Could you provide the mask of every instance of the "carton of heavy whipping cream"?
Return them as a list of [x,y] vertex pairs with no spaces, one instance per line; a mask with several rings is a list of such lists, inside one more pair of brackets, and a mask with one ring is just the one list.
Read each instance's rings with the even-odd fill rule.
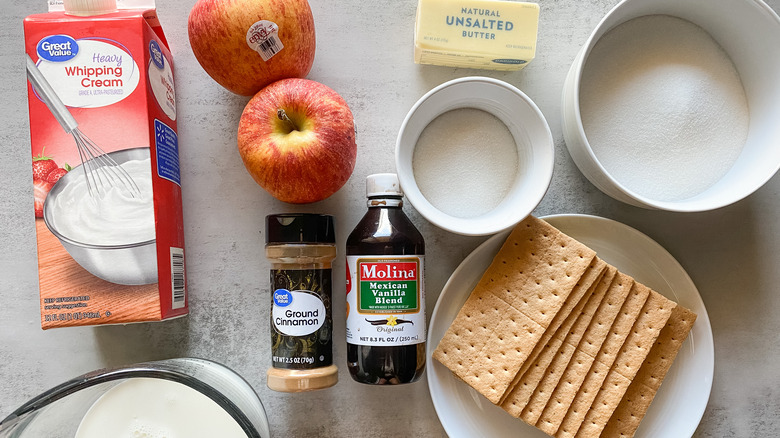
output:
[[172,57],[155,12],[153,0],[69,0],[65,1],[49,0],[49,12],[30,16],[24,20],[35,212],[40,288],[41,324],[44,329],[56,327],[159,321],[188,314],[185,276],[181,194],[175,96]]
[[457,67],[502,70],[520,70],[535,57],[539,14],[538,4],[513,1],[483,0],[419,0],[417,9],[414,44],[415,63]]

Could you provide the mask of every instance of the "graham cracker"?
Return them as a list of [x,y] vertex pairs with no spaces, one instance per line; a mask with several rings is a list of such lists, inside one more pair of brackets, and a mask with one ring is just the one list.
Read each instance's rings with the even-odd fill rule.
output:
[[598,361],[594,360],[583,382],[571,404],[560,426],[554,436],[557,438],[573,438],[576,434],[601,387],[609,373],[610,367]]
[[634,380],[638,379],[652,388],[657,390],[665,377],[682,345],[689,334],[697,318],[697,314],[677,304],[673,309],[666,326],[662,329],[656,342],[640,370]]
[[521,418],[522,413],[533,394],[538,384],[543,378],[550,363],[551,363],[558,352],[564,345],[570,347],[568,344],[564,344],[560,339],[553,338],[545,347],[540,355],[500,406],[508,413],[517,418]]
[[625,342],[650,295],[650,289],[638,282],[634,282],[628,295],[607,336],[595,358],[606,365],[612,367],[622,347]]
[[577,317],[573,326],[566,332],[559,331],[555,337],[563,340],[563,345],[550,363],[545,374],[537,386],[527,405],[521,414],[520,418],[530,425],[535,425],[539,419],[545,407],[573,356],[593,317],[600,305],[617,271],[615,267],[609,266],[596,286],[594,291]]
[[673,309],[670,317],[636,376],[628,388],[623,398],[604,429],[602,435],[613,437],[629,438],[633,437],[641,421],[644,417],[661,384],[694,324],[697,316],[693,312],[678,305]]
[[[573,402],[575,396],[585,380],[595,359],[591,356],[581,350],[576,350],[558,385],[551,396],[540,417],[535,426],[549,435],[555,436],[563,420],[570,408],[574,406]],[[608,372],[608,369],[603,365],[603,372]],[[587,410],[588,406],[583,409]]]
[[568,333],[557,332],[555,336],[563,338],[568,343],[575,347],[578,347],[599,308],[601,308],[601,304],[606,295],[606,293],[617,273],[617,269],[611,266],[607,265],[604,274],[597,284],[593,294],[588,301],[577,320]]
[[588,411],[584,421],[575,436],[576,438],[589,437],[598,437],[614,411],[614,407],[620,402],[631,381],[617,372],[609,372],[593,403]]
[[579,348],[595,358],[598,354],[609,333],[629,294],[634,283],[633,278],[618,271],[605,297],[596,313],[581,342]]
[[559,379],[561,374],[559,371],[565,368],[577,348],[567,343],[563,342],[545,371],[541,376],[536,386],[531,392],[530,396],[519,417],[529,425],[535,425],[542,410],[551,391],[550,386],[554,389],[553,381]]
[[[594,401],[628,335],[650,294],[650,289],[636,282],[632,282],[629,292],[612,324],[610,329],[597,354],[589,372],[574,398],[571,407],[566,414],[556,434],[556,438],[571,437],[575,436],[586,416],[589,408]],[[581,351],[586,351],[584,347]]]
[[596,398],[591,408],[586,415],[582,425],[576,436],[581,437],[594,437],[599,436],[622,399],[629,385],[636,375],[662,330],[668,321],[672,311],[676,304],[656,292],[651,290],[648,298],[615,360],[603,386]]
[[[581,309],[587,299],[586,295],[593,292],[592,286],[598,282],[600,277],[604,274],[607,264],[595,256],[591,263],[582,276],[559,311],[553,319],[537,344],[534,348],[526,361],[520,369],[498,404],[503,404],[522,378],[528,371],[531,366],[536,364],[536,360],[542,351],[563,324],[569,317],[577,306]],[[562,331],[567,332],[569,328]]]
[[652,290],[633,328],[625,342],[613,366],[614,370],[630,380],[633,380],[648,355],[650,350],[658,338],[661,331],[667,323],[673,310],[678,305],[656,292]]
[[[515,227],[496,255],[435,350],[433,357],[492,402],[555,437],[597,436],[605,430],[611,435],[632,436],[680,348],[655,352],[681,342],[677,323],[669,324],[671,313],[679,314],[675,304],[600,260],[593,251],[540,220],[530,216]],[[693,320],[696,315],[689,314],[682,319]]]
[[554,318],[595,257],[595,252],[589,248],[559,231],[542,220],[530,216],[516,226],[486,272],[477,288],[482,284],[493,293],[546,329]]
[[[540,340],[537,346],[542,345],[541,351],[536,359],[525,361],[530,365],[523,375],[515,378],[517,382],[513,389],[507,391],[500,405],[505,411],[518,418],[527,404],[536,387],[543,377],[545,372],[563,343],[564,337],[556,337],[554,333],[552,338],[543,344]],[[589,299],[595,291],[597,284],[597,280],[592,282],[585,295],[573,309],[556,332],[567,333],[575,323]],[[600,276],[604,273],[603,269],[604,265],[599,265],[602,269]],[[581,282],[578,287],[584,287],[585,282]]]
[[434,352],[433,357],[453,372],[458,377],[465,380],[485,344],[498,325],[504,311],[509,307],[504,301],[489,293],[477,294],[473,293],[460,310],[455,320]]
[[589,371],[620,310],[628,295],[634,281],[631,277],[620,272],[616,272],[602,300],[582,338],[572,359],[568,365],[536,424],[536,426],[549,435],[554,435],[560,426]]
[[491,336],[486,346],[476,357],[476,365],[472,367],[471,373],[463,380],[495,404],[506,390],[506,386],[513,378],[516,373],[520,363],[524,363],[531,348],[515,348],[519,345],[528,345],[537,341],[542,332],[541,327],[513,307],[508,307],[495,331]]
[[633,437],[641,421],[645,415],[655,395],[656,391],[643,384],[633,381],[629,386],[623,398],[615,411],[612,415],[602,433],[603,436],[616,437]]
[[[477,383],[477,390],[494,403],[498,403],[518,371],[595,257],[595,252],[541,220],[530,216],[515,226],[440,342],[433,356],[467,383]],[[511,320],[518,335],[499,339],[498,324],[507,319]],[[501,359],[500,368],[482,360],[490,353],[501,349],[514,361]],[[504,318],[509,312],[512,318]]]

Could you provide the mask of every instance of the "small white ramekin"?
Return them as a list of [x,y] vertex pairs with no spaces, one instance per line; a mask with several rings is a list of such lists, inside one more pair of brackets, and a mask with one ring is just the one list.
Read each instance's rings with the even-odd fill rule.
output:
[[[511,227],[529,215],[545,195],[552,177],[554,161],[554,144],[549,127],[544,116],[532,100],[517,88],[503,81],[485,77],[464,77],[447,82],[436,87],[420,98],[408,113],[400,129],[396,146],[396,166],[401,186],[408,200],[421,215],[438,227],[462,235],[490,235]],[[513,185],[501,203],[492,210],[477,217],[464,218],[452,216],[437,209],[422,194],[415,181],[412,161],[416,144],[420,135],[429,123],[445,112],[463,108],[475,108],[491,113],[504,123],[514,137],[519,159],[518,171]]]

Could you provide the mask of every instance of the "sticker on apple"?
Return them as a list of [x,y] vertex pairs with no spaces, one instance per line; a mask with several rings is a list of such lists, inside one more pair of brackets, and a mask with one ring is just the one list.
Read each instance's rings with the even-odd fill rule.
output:
[[284,48],[284,46],[278,36],[278,24],[267,20],[262,20],[253,24],[249,29],[246,36],[246,40],[249,47],[259,53],[263,60],[267,61]]

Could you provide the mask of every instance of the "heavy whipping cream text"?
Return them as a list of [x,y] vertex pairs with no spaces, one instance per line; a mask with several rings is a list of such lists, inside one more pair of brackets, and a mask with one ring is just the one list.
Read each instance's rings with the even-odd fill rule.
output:
[[151,41],[148,48],[150,59],[148,70],[149,82],[151,86],[152,92],[164,113],[173,120],[176,120],[176,111],[175,94],[173,72],[170,61],[166,60],[157,41]]
[[81,86],[86,87],[122,87],[124,83],[122,79],[122,67],[104,66],[97,67],[77,66],[69,66],[64,69],[66,75],[72,77],[76,76],[81,77],[80,82]]

